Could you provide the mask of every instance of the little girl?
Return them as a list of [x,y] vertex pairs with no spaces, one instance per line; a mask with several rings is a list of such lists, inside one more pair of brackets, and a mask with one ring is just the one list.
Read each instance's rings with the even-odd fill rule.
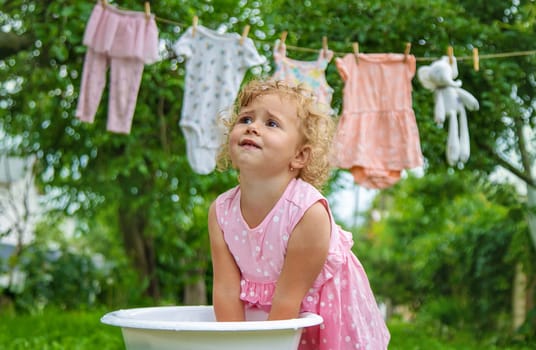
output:
[[256,308],[266,311],[268,320],[297,318],[301,312],[311,312],[321,315],[325,321],[320,326],[305,328],[299,346],[300,350],[386,349],[390,336],[376,303],[363,267],[351,250],[353,243],[351,235],[336,225],[327,201],[318,190],[329,177],[330,144],[335,126],[330,116],[316,103],[312,93],[300,87],[292,87],[280,81],[252,81],[243,88],[232,111],[227,138],[218,159],[220,170],[232,166],[239,171],[239,185],[222,194],[212,203],[209,213],[209,230],[213,268],[213,301],[217,321],[244,321],[249,309]]

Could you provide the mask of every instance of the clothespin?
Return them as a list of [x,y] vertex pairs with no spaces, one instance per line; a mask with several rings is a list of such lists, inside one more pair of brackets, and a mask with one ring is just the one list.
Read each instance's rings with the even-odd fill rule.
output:
[[327,36],[323,36],[322,40],[322,44],[323,52],[324,57],[327,57],[328,45]]
[[242,45],[244,41],[247,37],[250,29],[250,26],[248,25],[247,24],[244,28],[242,35],[240,39],[240,45]]
[[147,19],[150,19],[151,15],[150,3],[151,2],[147,1],[145,3],[145,14]]
[[447,51],[448,58],[449,60],[449,64],[453,65],[453,48],[452,46],[448,46]]
[[354,56],[355,54],[356,63],[359,63],[359,46],[358,42],[354,42],[352,46],[353,46]]
[[107,5],[107,0],[101,0],[101,3],[103,7],[106,7]]
[[476,48],[473,48],[473,66],[475,71],[479,71],[479,57],[478,48],[474,47]]
[[407,60],[407,58],[410,53],[411,47],[411,43],[409,42],[407,42],[405,47],[404,56],[404,62],[408,61]]
[[280,53],[283,49],[288,33],[287,31],[283,31],[281,34],[280,41],[278,48],[278,50]]
[[198,16],[194,16],[193,18],[192,27],[192,37],[196,36],[195,35],[198,23]]
[[281,36],[280,40],[281,44],[284,44],[286,40],[288,33],[287,31],[283,31],[281,34]]

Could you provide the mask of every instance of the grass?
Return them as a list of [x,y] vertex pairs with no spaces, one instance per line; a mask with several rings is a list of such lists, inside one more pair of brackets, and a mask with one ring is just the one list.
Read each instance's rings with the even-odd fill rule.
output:
[[[15,315],[11,313],[7,314],[0,311],[0,350],[21,350],[25,349],[40,350],[124,350],[121,332],[119,328],[106,325],[100,323],[100,317],[108,311],[71,311],[67,312],[52,310],[48,310],[40,315]],[[468,332],[454,332],[446,336],[438,336],[428,327],[423,327],[416,324],[394,320],[389,322],[389,327],[392,339],[388,350],[481,350],[523,350],[536,349],[536,344],[503,346],[492,344],[490,340],[477,340]]]
[[468,331],[459,331],[451,332],[447,335],[438,335],[436,331],[429,326],[425,326],[414,323],[410,323],[394,320],[389,322],[388,326],[391,333],[391,341],[389,346],[389,350],[532,350],[536,349],[536,344],[518,344],[504,345],[497,342],[497,336],[489,335],[481,339],[476,339],[475,334]]
[[105,325],[100,322],[100,317],[107,312],[101,311],[79,312],[46,311],[43,315],[0,315],[0,349],[19,350],[25,349],[42,350],[115,350],[124,349],[121,332],[119,328]]

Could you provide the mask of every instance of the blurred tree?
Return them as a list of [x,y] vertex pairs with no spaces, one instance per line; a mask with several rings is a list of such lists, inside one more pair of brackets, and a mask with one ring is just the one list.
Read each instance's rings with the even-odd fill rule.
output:
[[[372,283],[378,286],[378,294],[391,296],[395,305],[410,305],[417,310],[427,310],[435,320],[450,326],[462,324],[481,330],[490,330],[500,326],[511,310],[514,276],[516,264],[521,263],[529,269],[529,278],[534,279],[533,262],[536,255],[531,248],[522,206],[512,186],[494,184],[477,174],[465,172],[450,174],[430,174],[422,178],[410,177],[400,184],[380,194],[376,199],[372,210],[376,213],[363,230],[363,240],[357,244],[357,249],[365,262],[371,265],[375,274]],[[361,245],[370,246],[367,250]]]
[[[0,60],[0,126],[7,134],[18,136],[21,140],[18,150],[19,154],[37,154],[39,179],[43,191],[52,194],[57,188],[61,190],[56,201],[68,215],[76,215],[90,226],[97,227],[95,220],[99,211],[112,209],[116,211],[115,232],[122,236],[125,249],[139,275],[148,295],[159,299],[163,288],[170,293],[164,297],[183,297],[175,294],[181,287],[166,285],[177,280],[159,281],[159,268],[178,276],[185,276],[182,282],[197,278],[204,284],[209,253],[206,241],[204,231],[207,207],[217,193],[236,182],[229,174],[215,173],[209,176],[199,176],[191,170],[185,156],[184,140],[178,127],[183,85],[184,69],[168,48],[186,27],[159,23],[163,48],[162,61],[145,68],[131,135],[108,134],[105,129],[107,92],[103,96],[94,125],[80,123],[74,116],[85,49],[81,42],[85,26],[94,4],[86,1],[57,1],[44,6],[38,1],[2,1],[2,29],[10,34],[32,39],[32,46]],[[207,19],[201,22],[211,28],[230,20],[228,13],[212,16],[214,8],[202,2],[192,2],[187,6],[163,1],[154,10],[170,14],[180,22],[190,23],[193,13]],[[247,9],[234,4],[238,31],[248,18]],[[120,4],[121,8],[143,11],[143,2],[125,1]],[[169,248],[177,250],[170,257],[156,253]],[[198,296],[202,302],[207,299],[205,293]],[[192,246],[200,250],[191,254]],[[226,10],[231,5],[222,1]],[[185,267],[197,263],[197,268]],[[193,212],[204,213],[192,217]]]
[[18,263],[25,245],[31,242],[35,225],[40,214],[40,209],[38,203],[38,198],[34,183],[34,175],[32,171],[34,159],[22,159],[10,157],[0,151],[0,242],[9,244],[3,246],[4,253],[0,255],[0,274],[7,275],[7,283],[1,286],[0,303],[2,305],[2,293],[8,301],[12,301],[14,293],[20,289],[22,282],[21,273],[18,269]]
[[26,36],[20,36],[10,32],[0,32],[0,59],[3,59],[12,55],[22,50],[29,48],[33,44],[33,40]]

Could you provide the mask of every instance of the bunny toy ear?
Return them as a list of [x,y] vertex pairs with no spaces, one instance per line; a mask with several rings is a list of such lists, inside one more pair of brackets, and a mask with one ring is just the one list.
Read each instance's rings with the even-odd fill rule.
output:
[[458,70],[457,65],[457,61],[455,56],[442,56],[441,59],[442,61],[447,62],[451,69],[451,77],[453,80],[457,78],[459,73]]

